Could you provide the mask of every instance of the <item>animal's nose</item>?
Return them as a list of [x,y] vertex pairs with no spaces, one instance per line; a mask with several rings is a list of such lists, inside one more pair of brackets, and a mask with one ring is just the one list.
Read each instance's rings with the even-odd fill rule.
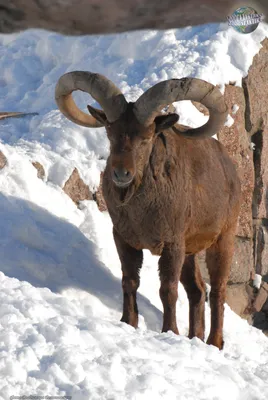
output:
[[130,172],[130,171],[125,168],[120,168],[118,167],[113,169],[113,180],[114,180],[116,184],[126,184],[130,183],[132,179],[132,175]]

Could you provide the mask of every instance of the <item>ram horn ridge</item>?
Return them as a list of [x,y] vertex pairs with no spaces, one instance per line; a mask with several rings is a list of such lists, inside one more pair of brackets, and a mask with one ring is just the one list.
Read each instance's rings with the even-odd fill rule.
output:
[[77,107],[72,97],[72,92],[78,90],[88,93],[91,96],[99,103],[106,115],[109,122],[113,122],[119,118],[121,114],[125,111],[127,104],[124,96],[121,92],[112,82],[102,75],[94,73],[82,71],[73,71],[65,74],[58,80],[55,91],[55,99],[59,109],[69,120],[79,125],[87,127],[99,127],[104,126],[92,116],[85,113]]
[[225,123],[227,116],[227,109],[224,98],[219,89],[219,88],[203,80],[195,78],[184,78],[180,79],[173,79],[161,82],[148,89],[136,102],[134,108],[134,112],[139,122],[145,126],[152,124],[156,116],[160,114],[163,108],[167,105],[177,101],[190,100],[199,102],[205,106],[209,111],[209,119],[207,123],[198,128],[186,130],[176,129],[176,126],[172,127],[174,131],[179,134],[191,138],[203,138],[212,136],[219,131]]

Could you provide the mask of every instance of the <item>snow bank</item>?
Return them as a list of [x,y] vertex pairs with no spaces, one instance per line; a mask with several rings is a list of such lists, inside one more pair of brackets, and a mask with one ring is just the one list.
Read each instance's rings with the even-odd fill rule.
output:
[[[171,334],[160,334],[162,319],[162,307],[158,292],[157,258],[145,251],[145,256],[138,299],[141,325],[138,330],[120,322],[122,302],[120,265],[112,237],[111,221],[107,213],[100,213],[93,201],[85,201],[78,210],[61,188],[75,166],[93,190],[98,184],[100,171],[104,168],[109,146],[103,129],[87,129],[73,125],[59,113],[53,100],[55,81],[65,72],[78,69],[96,71],[104,74],[120,86],[129,100],[135,100],[146,88],[162,79],[196,76],[222,86],[230,80],[240,84],[268,28],[262,23],[252,35],[241,35],[223,25],[213,25],[162,32],[153,31],[100,37],[63,37],[57,34],[38,31],[26,31],[18,35],[0,36],[0,56],[1,77],[0,110],[38,111],[40,115],[30,119],[2,121],[0,127],[0,150],[7,156],[8,164],[0,173],[0,257],[1,261],[0,284],[0,400],[16,396],[72,396],[73,400],[163,399],[198,400],[262,400],[268,397],[268,340],[261,332],[251,327],[232,312],[227,305],[224,330],[225,347],[222,352],[197,340]],[[186,101],[176,107],[183,116],[180,123],[197,126],[203,123],[205,117]],[[188,329],[188,304],[185,292],[180,285],[177,318],[181,334],[186,336]],[[46,181],[39,180],[31,161],[39,161],[46,168]],[[89,100],[84,94],[76,94],[76,101],[84,108]],[[208,306],[206,312],[207,336],[210,316]]]
[[[142,329],[136,331],[127,325],[116,321],[99,302],[93,305],[85,296],[82,308],[82,298],[71,299],[54,293],[47,289],[37,289],[28,283],[9,278],[0,273],[1,292],[0,333],[1,349],[0,372],[0,398],[7,399],[11,396],[21,395],[44,396],[71,396],[76,400],[103,399],[215,399],[219,400],[250,399],[267,399],[267,365],[268,349],[263,347],[264,343],[261,332],[249,327],[235,316],[232,322],[231,313],[228,309],[227,320],[228,330],[234,322],[233,334],[228,335],[227,346],[224,352],[218,351],[215,347],[206,345],[197,339],[190,340],[182,336],[177,337],[170,333],[164,334]],[[238,334],[240,345],[236,344]],[[251,334],[251,344],[247,343]]]

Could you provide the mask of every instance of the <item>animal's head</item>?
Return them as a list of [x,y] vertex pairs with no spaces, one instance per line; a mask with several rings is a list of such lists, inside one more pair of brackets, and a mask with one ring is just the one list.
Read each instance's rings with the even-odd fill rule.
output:
[[[172,127],[178,133],[187,137],[194,138],[210,137],[220,129],[226,120],[227,111],[224,99],[218,88],[209,83],[199,79],[193,78],[173,79],[161,82],[149,89],[134,103],[128,103],[119,89],[105,77],[99,74],[81,71],[75,71],[63,75],[59,80],[56,87],[55,96],[58,107],[65,116],[76,124],[88,127],[100,127],[105,126],[110,143],[110,158],[112,179],[117,187],[128,187],[136,175],[141,175],[145,165],[148,162],[153,143],[157,135],[164,130]],[[165,106],[181,100],[190,100],[199,102],[208,108],[210,115],[208,122],[200,128],[178,131],[175,125],[179,118],[175,113],[165,115],[161,113]],[[91,115],[86,114],[77,107],[72,97],[72,91],[79,90],[89,93],[101,106],[102,110],[87,106]]]

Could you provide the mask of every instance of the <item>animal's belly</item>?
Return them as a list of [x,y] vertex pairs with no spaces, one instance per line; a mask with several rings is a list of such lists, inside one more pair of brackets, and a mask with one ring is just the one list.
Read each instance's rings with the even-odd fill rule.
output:
[[202,233],[202,232],[186,237],[186,254],[195,254],[201,251],[209,248],[214,243],[215,243],[220,233],[219,231],[214,231],[216,232],[208,232]]
[[[148,216],[149,211],[143,219],[141,214],[135,218],[132,218],[126,215],[120,217],[116,216],[113,222],[118,232],[129,245],[139,250],[147,249],[154,255],[161,255],[165,243],[169,243],[176,242],[178,240],[177,236],[181,231],[183,229],[179,223],[179,227],[171,221],[163,214],[154,220]],[[185,252],[188,254],[195,254],[210,247],[217,239],[221,231],[220,224],[212,224],[208,227],[199,226],[199,229],[191,229],[184,235],[185,245]]]
[[[109,211],[116,231],[120,234],[124,241],[137,250],[147,249],[154,255],[161,255],[164,247],[165,243],[178,243],[181,236],[185,243],[185,249],[186,253],[197,253],[210,247],[216,240],[222,228],[224,221],[219,216],[217,210],[214,213],[214,218],[207,219],[208,212],[204,212],[205,217],[192,215],[193,223],[188,226],[187,211],[186,207],[182,208],[181,203],[177,197],[175,202],[173,196],[170,200],[170,207],[165,207],[157,201],[148,203],[142,196],[136,196],[128,205],[116,208],[112,205]],[[169,212],[172,208],[173,213]]]
[[[155,236],[143,234],[140,231],[137,235],[137,232],[133,231],[131,236],[129,231],[127,232],[123,230],[120,234],[126,241],[129,245],[135,248],[140,250],[144,249],[148,249],[153,255],[161,255],[165,242],[171,242],[168,240],[162,240]],[[219,233],[215,231],[214,233],[206,234],[199,233],[188,238],[187,237],[185,243],[186,247],[185,250],[186,254],[195,254],[210,247],[217,240]]]

